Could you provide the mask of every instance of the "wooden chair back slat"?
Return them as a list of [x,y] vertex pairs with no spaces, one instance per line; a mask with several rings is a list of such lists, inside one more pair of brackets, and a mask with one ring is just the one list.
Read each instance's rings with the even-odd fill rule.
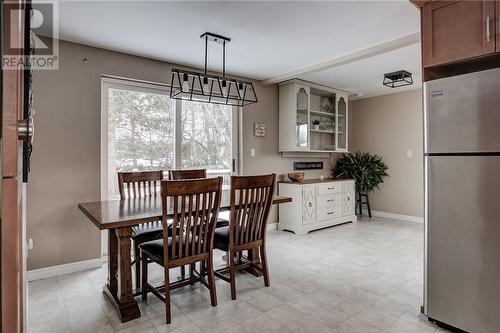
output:
[[[164,255],[166,268],[168,265],[168,261],[182,259],[208,253],[212,247],[213,237],[221,200],[222,177],[216,177],[218,178],[190,180],[170,180],[161,182],[161,188],[163,215],[163,233],[164,245],[168,244],[169,233],[168,229],[172,230],[171,247],[164,246]],[[169,214],[173,214],[173,221],[166,219]]]
[[244,244],[262,240],[265,236],[265,231],[267,224],[267,220],[272,202],[274,190],[275,174],[270,175],[258,176],[233,176],[231,179],[231,194],[230,203],[231,207],[230,230],[230,247],[239,246]]
[[206,169],[194,169],[192,170],[169,170],[169,180],[177,180],[194,179],[207,178]]
[[144,197],[150,197],[158,195],[159,189],[160,181],[164,179],[163,175],[163,171],[148,171],[144,172],[118,172],[118,185],[121,199]]
[[[199,217],[200,201],[200,193],[195,194],[195,206],[191,208],[194,212],[194,221],[198,221]],[[194,241],[190,243],[191,247],[191,253],[194,253],[200,249],[196,246],[198,246],[198,242]],[[195,224],[192,226],[194,234],[198,234],[199,226],[197,223],[193,223]]]

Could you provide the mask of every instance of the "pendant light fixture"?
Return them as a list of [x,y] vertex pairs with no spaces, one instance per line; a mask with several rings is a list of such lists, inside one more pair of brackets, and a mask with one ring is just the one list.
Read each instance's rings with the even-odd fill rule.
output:
[[398,71],[384,74],[384,76],[383,85],[387,86],[391,88],[395,88],[408,85],[412,85],[413,83],[412,74],[409,72],[404,70],[400,70]]
[[[170,98],[177,99],[237,106],[245,106],[258,102],[254,87],[252,83],[247,81],[231,79],[226,77],[225,63],[226,53],[226,44],[230,42],[230,38],[207,32],[200,36],[205,42],[205,64],[203,73],[190,71],[174,68],[172,72]],[[223,50],[222,69],[222,76],[211,75],[207,73],[208,48],[208,42],[214,42],[222,45]]]

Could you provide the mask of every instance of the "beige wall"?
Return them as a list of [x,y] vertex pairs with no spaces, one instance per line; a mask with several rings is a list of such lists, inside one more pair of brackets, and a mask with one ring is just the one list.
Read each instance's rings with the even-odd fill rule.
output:
[[[100,233],[77,208],[77,202],[95,201],[100,199],[100,113],[101,75],[105,74],[156,82],[169,83],[171,64],[61,41],[60,48],[60,69],[56,71],[35,71],[34,84],[34,106],[36,110],[36,133],[31,174],[28,186],[27,230],[29,238],[34,239],[34,249],[29,253],[28,270],[100,257]],[[307,173],[307,178],[330,174],[331,158],[282,158],[278,152],[278,86],[264,86],[255,81],[259,103],[245,108],[243,112],[243,165],[245,174],[277,173],[281,174],[291,171],[295,160],[322,160],[326,162],[324,171]],[[267,135],[262,138],[253,136],[253,122],[265,122]],[[249,157],[251,147],[256,148],[256,158]],[[274,207],[270,222],[276,221],[277,215]],[[86,56],[88,63],[82,62]]]
[[[373,210],[422,217],[423,213],[423,130],[422,107],[422,90],[415,90],[359,100],[351,103],[351,120],[354,124],[351,133],[353,151],[358,150],[377,154],[383,158],[389,168],[388,172],[390,176],[386,178],[384,183],[370,197]],[[413,152],[413,158],[407,158],[406,150],[410,148]]]

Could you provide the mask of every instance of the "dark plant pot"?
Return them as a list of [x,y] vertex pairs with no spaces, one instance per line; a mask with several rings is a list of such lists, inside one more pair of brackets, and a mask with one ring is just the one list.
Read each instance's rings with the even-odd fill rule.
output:
[[357,189],[356,194],[357,197],[356,202],[356,208],[359,208],[359,215],[362,215],[362,206],[365,205],[367,206],[368,214],[369,218],[372,218],[371,209],[370,205],[369,196],[368,192],[364,191],[358,191]]

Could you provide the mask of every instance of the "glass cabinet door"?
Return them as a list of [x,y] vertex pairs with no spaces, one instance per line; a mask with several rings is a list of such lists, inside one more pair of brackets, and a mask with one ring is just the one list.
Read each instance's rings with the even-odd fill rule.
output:
[[337,150],[347,150],[347,103],[345,98],[341,96],[338,100],[337,105],[337,126],[336,130],[337,138],[336,142],[337,144]]
[[308,142],[309,132],[308,110],[309,108],[309,96],[307,92],[304,88],[299,88],[296,94],[297,107],[296,110],[296,148],[308,148],[309,144]]

